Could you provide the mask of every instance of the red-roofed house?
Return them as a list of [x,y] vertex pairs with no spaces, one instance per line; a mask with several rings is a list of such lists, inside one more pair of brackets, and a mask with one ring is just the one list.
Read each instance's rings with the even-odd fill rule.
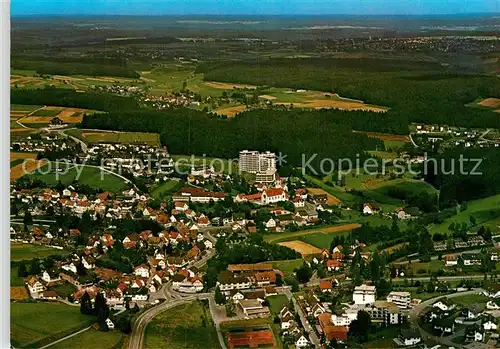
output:
[[276,203],[279,202],[288,200],[288,195],[283,189],[279,188],[273,188],[265,190],[262,194],[262,202],[266,204]]

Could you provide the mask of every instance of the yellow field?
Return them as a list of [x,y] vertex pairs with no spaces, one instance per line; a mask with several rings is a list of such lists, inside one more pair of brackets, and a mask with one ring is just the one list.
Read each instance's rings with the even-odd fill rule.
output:
[[341,202],[338,198],[334,196],[322,189],[318,188],[307,188],[308,192],[312,193],[313,195],[317,195],[326,194],[328,199],[327,203],[329,204],[327,205],[337,205]]
[[10,176],[11,182],[13,182],[27,173],[31,172],[44,165],[47,162],[39,160],[36,160],[36,154],[32,153],[18,153],[10,152],[10,161],[18,159],[23,159],[28,160],[26,163],[22,163],[10,168]]
[[302,255],[320,254],[322,250],[314,246],[298,240],[293,240],[295,241],[290,241],[278,243],[279,245],[288,247],[298,252]]
[[268,95],[260,95],[259,98],[263,98],[269,100],[273,100],[277,99],[277,97]]
[[277,233],[265,234],[263,239],[267,242],[272,242],[278,240],[282,240],[292,238],[302,237],[307,235],[316,234],[320,234],[339,233],[356,229],[362,226],[357,223],[351,223],[349,224],[345,224],[343,225],[326,227],[314,229],[310,229],[299,231],[293,232]]
[[205,85],[213,88],[222,89],[256,89],[257,87],[258,86],[243,84],[226,83],[222,82],[215,82],[211,81],[213,82],[204,82]]
[[16,286],[14,287],[10,287],[10,296],[11,300],[23,300],[28,299],[28,293],[25,286]]
[[246,110],[247,109],[246,106],[242,105],[236,105],[238,106],[227,107],[221,108],[214,111],[219,115],[225,115],[229,117],[233,117],[238,114]]
[[293,107],[299,108],[328,109],[353,110],[357,110],[379,112],[387,112],[387,109],[385,108],[375,106],[367,105],[361,102],[342,100],[316,99],[313,99],[307,102],[291,103],[275,103],[281,105],[286,105],[290,106],[293,104]]
[[[79,123],[82,121],[84,113],[88,111],[87,109],[73,108],[56,107],[50,106],[45,106],[39,110],[45,110],[50,111],[54,110],[56,111],[60,110],[59,114],[52,116],[42,116],[32,115],[26,116],[28,113],[24,113],[25,116],[18,120],[23,124],[38,123],[50,123],[53,118],[57,117],[65,123]],[[17,111],[15,115],[21,115]],[[14,115],[12,111],[10,116]]]
[[497,108],[500,107],[500,98],[487,98],[485,99],[478,104],[485,107],[493,108]]

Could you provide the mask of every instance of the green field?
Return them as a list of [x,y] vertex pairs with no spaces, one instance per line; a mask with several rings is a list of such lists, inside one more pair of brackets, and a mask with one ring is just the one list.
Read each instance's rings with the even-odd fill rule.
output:
[[30,112],[37,109],[41,108],[42,106],[31,105],[27,105],[11,104],[10,109],[13,111],[23,111]]
[[123,336],[121,332],[117,330],[105,332],[90,329],[75,336],[67,339],[52,346],[49,348],[58,349],[73,349],[89,348],[108,349],[112,348],[116,345],[121,341]]
[[[78,167],[78,171],[81,171],[79,178],[78,175],[77,169],[73,166],[64,173],[48,173],[44,174],[48,165],[47,165],[29,175],[28,176],[34,179],[38,179],[44,182],[49,186],[53,186],[57,185],[59,179],[64,185],[69,185],[78,178],[79,183],[87,185],[107,191],[114,192],[120,192],[127,188],[127,185],[122,178],[108,172],[102,171],[100,169],[92,167],[84,167],[82,171],[81,165]],[[60,165],[64,172],[65,168],[65,164]],[[55,166],[53,162],[51,164]]]
[[25,284],[23,278],[19,277],[18,274],[18,268],[16,267],[11,267],[10,270],[10,286],[24,286]]
[[27,260],[35,258],[43,259],[44,258],[51,255],[63,255],[67,254],[67,251],[38,245],[19,243],[10,243],[11,259],[12,261],[16,261]]
[[272,242],[276,243],[290,240],[294,240],[310,235],[317,234],[330,235],[345,234],[354,229],[358,228],[359,224],[354,223],[352,224],[341,224],[321,227],[319,228],[314,228],[292,232],[275,233],[265,234],[263,239],[267,242]]
[[68,134],[81,140],[87,143],[124,143],[135,144],[133,143],[148,144],[154,146],[159,146],[160,144],[159,134],[155,133],[129,132],[114,132],[100,131],[76,129],[72,129],[67,131]]
[[325,234],[320,233],[316,234],[313,234],[298,238],[302,241],[317,247],[320,248],[329,248],[332,241],[335,235],[338,235],[338,233],[333,233]]
[[278,269],[283,272],[285,277],[290,276],[292,276],[294,268],[295,269],[301,267],[305,260],[301,259],[293,259],[295,260],[290,260],[272,261],[268,263],[272,263],[273,267],[273,268]]
[[473,295],[471,295],[456,297],[452,299],[451,298],[452,303],[457,304],[458,307],[464,308],[469,307],[472,305],[478,305],[482,307],[482,309],[484,309],[489,299],[489,298],[483,295],[477,294]]
[[24,159],[16,159],[10,162],[10,168],[12,168],[18,165],[23,163],[24,161]]
[[81,314],[79,308],[57,303],[11,303],[11,342],[15,347],[25,346],[61,332],[67,331],[75,328],[75,332],[78,328],[90,325],[94,318]]
[[37,116],[54,117],[58,115],[61,111],[65,109],[66,108],[60,107],[62,108],[45,109],[41,109],[32,114],[32,116]]
[[467,209],[448,219],[444,222],[440,224],[431,226],[429,230],[433,233],[449,234],[448,228],[451,223],[458,223],[460,224],[465,223],[470,224],[470,216],[473,216],[476,220],[476,226],[479,226],[483,224],[492,228],[492,231],[499,231],[500,219],[500,194],[498,195],[492,196],[482,199],[471,201],[467,203]]
[[151,196],[155,198],[156,199],[161,199],[165,197],[166,195],[170,195],[174,193],[183,186],[183,182],[179,180],[167,180],[167,181],[159,185],[154,187],[150,192]]
[[162,313],[155,317],[146,327],[144,342],[144,348],[151,349],[167,348],[171,349],[192,348],[204,348],[209,349],[216,348],[220,348],[216,331],[211,318],[209,310],[199,300],[191,303],[178,306]]
[[438,271],[444,269],[444,262],[439,260],[434,260],[432,261],[407,264],[406,267],[411,269],[413,272],[413,276],[417,277],[423,275],[429,275]]
[[70,294],[73,294],[77,289],[75,286],[69,283],[63,283],[65,284],[58,285],[50,288],[50,290],[55,291],[58,295],[59,296],[64,299]]
[[280,310],[285,306],[288,306],[289,302],[289,301],[286,295],[282,294],[277,294],[279,295],[271,296],[267,297],[266,299],[269,303],[269,307],[272,314],[277,315],[275,314],[279,314]]

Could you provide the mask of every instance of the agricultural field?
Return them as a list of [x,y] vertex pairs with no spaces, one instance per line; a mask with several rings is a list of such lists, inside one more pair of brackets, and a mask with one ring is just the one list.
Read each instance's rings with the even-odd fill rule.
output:
[[26,287],[24,286],[11,286],[10,289],[10,299],[13,300],[25,300],[29,298],[29,295]]
[[326,194],[328,199],[327,204],[336,206],[337,205],[340,203],[340,200],[336,197],[331,194],[320,188],[307,188],[307,191],[310,193],[314,195],[319,195]]
[[229,106],[224,106],[215,110],[215,112],[219,115],[225,115],[228,117],[233,117],[242,112],[248,109],[245,105],[241,105],[235,104],[237,105]]
[[[71,108],[48,106],[35,106],[29,111],[11,111],[11,121],[14,117],[19,122],[28,127],[32,127],[36,128],[48,126],[53,118],[57,117],[67,124],[76,124],[81,122],[84,114],[88,114],[99,113],[99,111],[77,108]],[[26,108],[29,106],[21,106]]]
[[25,346],[56,334],[62,332],[75,328],[75,331],[80,328],[90,325],[94,318],[81,314],[78,307],[74,307],[58,303],[40,303],[11,303],[11,340],[13,345],[17,347]]
[[406,268],[411,269],[415,277],[423,275],[430,275],[440,270],[444,269],[444,262],[439,260],[434,260],[432,261],[426,262],[422,262],[406,264]]
[[16,261],[27,260],[35,258],[43,259],[44,258],[51,255],[63,255],[67,254],[67,251],[48,247],[39,245],[28,244],[20,243],[10,243],[11,259],[12,261]]
[[[352,131],[355,133],[361,133],[366,135],[366,137],[379,139],[383,141],[398,142],[407,143],[411,142],[409,136],[403,135],[397,135],[382,133],[372,132],[356,131]],[[396,144],[398,143],[394,143],[392,144]],[[387,143],[390,144],[392,143]]]
[[385,113],[389,108],[366,104],[363,101],[354,99],[344,98],[335,93],[331,93],[318,91],[302,90],[295,90],[284,88],[275,88],[273,87],[261,92],[263,93],[259,97],[264,101],[271,102],[276,105],[283,105],[298,108],[323,109],[359,110]]
[[73,349],[90,348],[109,349],[113,348],[120,343],[123,337],[122,333],[117,330],[105,332],[92,329],[88,330],[66,340],[60,342],[50,347],[54,349]]
[[496,112],[500,112],[500,98],[495,98],[489,97],[491,98],[479,98],[474,101],[471,103],[467,104],[468,107],[484,109],[488,109]]
[[293,240],[299,238],[303,238],[309,235],[316,234],[333,235],[347,232],[351,230],[359,228],[361,225],[357,223],[349,223],[351,224],[340,225],[304,230],[293,232],[265,234],[263,239],[268,242],[276,242],[280,241]]
[[47,162],[40,160],[36,160],[36,153],[19,153],[11,152],[10,155],[11,164],[10,173],[10,179],[12,183],[19,178],[45,165]]
[[467,209],[450,218],[446,219],[445,222],[429,227],[429,231],[433,234],[438,233],[445,234],[449,233],[448,228],[451,223],[460,224],[465,223],[470,224],[470,216],[473,216],[476,220],[476,226],[478,227],[483,224],[492,228],[492,232],[500,231],[500,194],[498,195],[492,196],[482,199],[471,201],[467,203]]
[[217,335],[208,307],[205,307],[201,301],[195,301],[188,304],[184,304],[168,310],[155,317],[147,326],[145,332],[144,347],[150,349],[169,348],[173,349],[196,348],[201,348],[214,349],[220,347]]
[[23,278],[18,276],[18,270],[17,266],[12,266],[11,264],[10,273],[10,287],[19,286],[25,287],[25,283]]
[[[60,180],[64,185],[68,185],[77,180],[82,184],[87,185],[107,191],[114,192],[119,192],[125,190],[128,186],[124,179],[119,177],[114,174],[101,170],[98,168],[79,165],[66,168],[65,164],[61,164],[62,173],[57,173],[52,171],[48,172],[48,168],[44,167],[28,175],[32,178],[38,179],[44,182],[49,186],[55,186]],[[55,167],[55,163],[50,163],[51,166]]]
[[281,270],[284,274],[284,277],[290,276],[294,274],[294,269],[300,268],[304,262],[304,261],[301,257],[300,259],[288,260],[274,261],[268,262],[272,264],[273,268]]
[[81,140],[86,143],[122,143],[135,144],[133,143],[148,144],[154,146],[159,146],[160,144],[159,134],[155,133],[130,132],[108,131],[86,130],[76,129],[72,129],[67,132],[68,134]]
[[320,254],[322,250],[314,246],[298,240],[294,240],[290,241],[287,241],[278,243],[279,245],[287,247],[294,250],[304,256],[315,254]]

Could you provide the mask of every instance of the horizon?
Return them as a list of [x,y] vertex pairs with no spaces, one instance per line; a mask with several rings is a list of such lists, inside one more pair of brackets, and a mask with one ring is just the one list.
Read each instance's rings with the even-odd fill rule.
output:
[[418,0],[411,3],[404,0],[293,0],[261,0],[258,4],[245,0],[125,0],[118,2],[114,0],[39,0],[35,2],[24,0],[12,0],[11,5],[11,17],[53,16],[61,17],[76,16],[244,16],[390,16],[432,16],[475,15],[494,15],[500,13],[499,4],[494,2],[477,0]]

